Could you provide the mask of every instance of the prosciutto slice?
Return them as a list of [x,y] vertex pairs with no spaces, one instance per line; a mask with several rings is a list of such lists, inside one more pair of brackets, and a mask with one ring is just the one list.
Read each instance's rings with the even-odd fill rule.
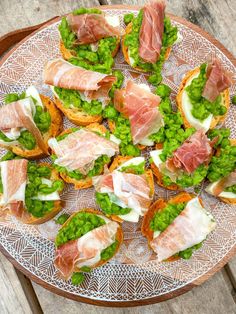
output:
[[44,82],[47,84],[62,88],[71,89],[82,91],[96,91],[100,89],[105,85],[109,83],[113,84],[116,80],[115,76],[103,74],[98,72],[90,71],[74,65],[62,59],[58,58],[48,62],[45,67],[44,72]]
[[23,206],[25,199],[25,192],[27,177],[27,169],[28,161],[25,159],[13,159],[15,160],[4,161],[0,163],[1,173],[1,179],[3,186],[3,193],[1,197],[0,203],[3,210],[9,208],[12,214],[18,217],[22,217],[23,211]]
[[199,166],[204,163],[208,163],[210,157],[212,153],[212,144],[205,134],[203,130],[198,130],[191,136],[173,153],[173,157],[167,159],[166,164],[167,169],[173,172],[179,169],[182,169],[188,173],[193,173],[197,168]]
[[122,90],[116,90],[114,96],[114,104],[116,109],[129,119],[131,126],[131,132],[134,144],[140,143],[144,139],[148,138],[148,136],[158,131],[163,124],[163,119],[161,114],[158,108],[161,100],[159,96],[155,95],[141,87],[131,81],[128,81],[126,88]]
[[100,255],[102,251],[112,244],[115,240],[116,234],[119,226],[116,222],[111,221],[99,227],[92,230],[76,240],[72,240],[58,247],[55,254],[55,259],[54,263],[57,268],[60,272],[64,278],[68,279],[72,274],[75,266],[79,267],[86,266],[94,266],[101,260]]
[[177,217],[167,228],[151,241],[150,245],[157,255],[158,261],[162,261],[172,256],[177,253],[193,246],[201,242],[206,239],[207,235],[214,229],[216,224],[211,214],[206,211],[202,206],[198,198],[196,197],[189,201],[183,211]]
[[202,95],[206,99],[211,102],[215,101],[216,99],[220,94],[222,92],[233,84],[232,75],[232,74],[226,71],[218,59],[213,59],[212,63],[208,64],[206,75],[207,79]]
[[215,183],[214,186],[212,193],[214,196],[218,196],[228,187],[230,187],[236,184],[236,171],[233,172],[227,176],[218,181],[216,185]]
[[20,128],[24,128],[28,130],[35,138],[38,146],[43,152],[48,153],[48,150],[41,133],[37,127],[33,119],[33,110],[34,106],[33,102],[31,98],[27,98],[20,100],[1,107],[0,110],[0,130],[4,132],[13,129]]
[[166,5],[164,0],[153,0],[144,6],[143,11],[143,18],[139,36],[139,56],[145,61],[151,63],[156,63],[159,58],[162,45],[162,41],[164,29],[164,25],[165,9]]
[[58,142],[55,138],[50,139],[48,143],[52,150],[54,151],[58,158],[55,161],[55,163],[66,168],[71,171],[75,170],[79,170],[82,174],[86,175],[94,166],[95,160],[102,155],[106,155],[112,157],[115,153],[119,151],[119,146],[115,143],[89,130],[84,128],[72,133],[62,140]]
[[95,43],[101,39],[109,37],[120,36],[120,29],[110,25],[102,14],[87,14],[75,15],[71,14],[67,16],[67,20],[72,30],[77,36],[77,40],[75,41],[75,45]]
[[93,184],[97,192],[104,193],[111,193],[115,195],[126,207],[134,209],[139,215],[143,215],[147,210],[150,205],[151,201],[150,192],[150,187],[146,179],[145,175],[137,175],[129,173],[120,172],[116,170],[111,173],[96,177],[93,178]]

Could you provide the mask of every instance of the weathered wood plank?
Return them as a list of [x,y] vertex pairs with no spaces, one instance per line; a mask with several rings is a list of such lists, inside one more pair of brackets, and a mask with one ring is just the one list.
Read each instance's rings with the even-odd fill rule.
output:
[[70,0],[65,1],[61,0],[56,0],[52,1],[42,0],[39,1],[35,0],[11,0],[10,2],[6,0],[2,0],[0,3],[0,22],[1,20],[0,37],[6,33],[14,30],[32,25],[38,24],[51,18],[57,16],[65,14],[81,6],[89,7],[92,6],[98,6],[100,1],[96,0],[82,0],[78,1]]
[[[223,44],[226,45],[224,46],[236,56],[235,36],[236,38],[236,22],[235,18],[236,14],[236,0],[200,0],[196,1],[192,0],[168,0],[167,11],[171,13],[182,17],[198,25],[211,34]],[[123,0],[122,4],[141,5],[148,1],[142,0]],[[121,4],[120,0],[107,0],[107,4]]]
[[[155,313],[164,314],[175,313],[188,314],[209,313],[219,314],[224,313],[231,314],[235,313],[235,303],[231,294],[232,286],[226,283],[223,272],[219,272],[212,278],[201,286],[196,288],[189,292],[177,298],[161,303],[148,306],[123,309],[115,308],[112,309],[112,314],[148,314]],[[35,290],[38,296],[44,313],[49,314],[60,311],[60,314],[73,313],[81,314],[85,313],[96,314],[106,314],[111,313],[111,309],[101,307],[96,307],[80,303],[57,296],[47,291],[38,285],[33,284]]]
[[225,267],[228,275],[230,278],[231,282],[234,287],[234,288],[236,292],[236,255]]
[[1,297],[0,298],[0,314],[11,313],[18,313],[16,314],[25,313],[31,313],[31,309],[26,297],[16,273],[11,263],[7,261],[7,259],[2,255],[4,254],[0,254],[0,287],[1,291],[0,293]]

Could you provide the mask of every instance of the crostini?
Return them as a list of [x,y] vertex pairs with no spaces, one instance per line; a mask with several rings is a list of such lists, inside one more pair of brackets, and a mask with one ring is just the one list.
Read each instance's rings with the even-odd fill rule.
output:
[[34,86],[29,86],[26,91],[19,95],[15,93],[12,93],[5,96],[5,104],[0,109],[0,146],[12,151],[15,154],[25,158],[32,159],[43,157],[49,154],[47,142],[50,138],[58,135],[62,129],[62,115],[55,105],[50,99],[49,97],[39,94],[37,90]]
[[211,183],[206,187],[206,191],[210,194],[218,198],[222,201],[229,204],[236,204],[236,139],[231,139],[229,144],[225,145],[217,150],[216,154],[212,159],[209,168],[207,177]]
[[111,16],[98,9],[80,8],[71,13],[67,17],[63,17],[59,26],[60,38],[60,50],[62,55],[65,60],[68,60],[78,66],[94,71],[110,74],[114,62],[114,58],[119,49],[121,34],[120,21],[118,16]]
[[110,92],[114,92],[114,88],[118,88],[122,84],[123,76],[118,70],[114,71],[114,75],[108,75],[83,69],[83,68],[75,66],[62,59],[54,59],[46,64],[43,77],[45,83],[51,86],[56,106],[61,110],[70,121],[79,126],[85,126],[89,124],[102,121],[102,115],[103,109],[107,106],[110,101]]
[[124,16],[124,21],[128,24],[126,28],[125,34],[122,38],[122,50],[126,62],[137,71],[148,72],[154,72],[149,78],[149,82],[155,85],[158,85],[162,79],[161,73],[164,61],[168,58],[173,44],[177,41],[178,33],[177,27],[174,27],[171,23],[170,18],[165,15],[165,10],[166,4],[164,0],[155,0],[148,3],[141,9],[136,17],[129,14]]
[[172,198],[167,202],[162,199],[158,199],[150,208],[144,217],[142,225],[142,234],[147,238],[149,245],[157,255],[157,259],[159,262],[164,261],[173,261],[180,258],[189,259],[195,250],[199,249],[209,233],[213,231],[216,225],[213,216],[204,208],[201,198],[183,192]]
[[178,108],[181,113],[184,120],[184,124],[186,128],[190,127],[194,127],[197,129],[202,129],[206,132],[210,129],[214,128],[219,124],[223,122],[225,118],[230,105],[230,99],[229,88],[232,83],[232,75],[225,70],[218,59],[214,59],[212,62],[204,63],[199,67],[192,70],[186,74],[180,86],[176,100]]
[[[64,185],[56,170],[52,169],[51,165],[46,163],[41,163],[37,164],[24,159],[17,159],[16,155],[9,153],[0,161],[0,169],[1,173],[0,180],[0,207],[1,217],[8,215],[12,215],[25,224],[41,224],[53,218],[62,208],[60,197]],[[15,158],[10,160],[9,158]]]
[[[156,94],[152,93],[148,85],[144,84],[137,84],[129,80],[123,89],[116,89],[114,93],[114,106],[110,105],[104,110],[104,117],[108,118],[108,124],[110,129],[114,134],[115,136],[121,140],[121,151],[122,155],[127,156],[127,155],[136,156],[140,154],[140,150],[148,146],[152,146],[163,138],[164,127],[166,127],[170,119],[165,119],[165,113],[171,113],[176,116],[173,112],[171,107],[171,103],[168,98],[171,91],[169,87],[163,84],[161,85]],[[174,120],[170,123],[174,124]],[[158,95],[159,92],[161,96]]]
[[195,131],[191,129],[187,129],[191,131],[190,136],[180,145],[176,147],[176,143],[173,137],[173,144],[171,141],[165,142],[162,148],[150,152],[151,159],[150,160],[151,168],[157,180],[158,185],[171,190],[180,190],[184,188],[195,186],[201,183],[207,175],[208,167],[210,161],[213,153],[213,147],[215,143],[214,139],[211,141],[202,130]]
[[119,222],[125,221],[138,222],[141,215],[142,217],[148,209],[152,201],[154,194],[154,184],[152,172],[150,169],[145,169],[145,161],[144,157],[128,157],[117,156],[114,160],[109,169],[109,172],[101,176],[95,177],[93,179],[93,183],[96,193],[95,195],[96,201],[101,208],[104,214]]
[[102,125],[95,123],[83,128],[73,128],[65,130],[56,138],[50,139],[48,143],[52,151],[53,166],[57,169],[60,175],[65,182],[74,184],[75,189],[84,189],[92,186],[92,177],[103,173],[104,166],[109,164],[112,156],[119,152],[119,141],[112,135],[110,135],[106,128]]
[[77,285],[81,282],[81,277],[78,273],[83,272],[87,272],[94,268],[101,266],[108,262],[118,251],[123,240],[123,234],[120,225],[116,222],[110,220],[97,210],[87,208],[74,213],[63,225],[59,231],[55,241],[56,248],[54,264],[59,271],[62,277],[67,280],[71,277],[72,284]]

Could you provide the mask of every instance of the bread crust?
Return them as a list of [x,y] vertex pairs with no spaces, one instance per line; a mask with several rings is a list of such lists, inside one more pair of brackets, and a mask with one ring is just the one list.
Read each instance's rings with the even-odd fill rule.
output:
[[[184,91],[185,88],[187,83],[196,75],[200,73],[200,67],[198,67],[188,72],[183,79],[180,85],[178,93],[176,97],[176,101],[178,109],[180,112],[184,121],[184,125],[186,129],[192,127],[191,125],[186,118],[183,110],[182,99]],[[225,91],[221,93],[223,100],[224,105],[227,109],[226,113],[222,116],[219,116],[213,117],[210,127],[210,129],[211,129],[215,128],[217,124],[223,123],[226,117],[230,104],[230,98],[229,89],[226,89]]]
[[[140,72],[145,72],[143,73],[149,72],[139,67],[133,67],[130,63],[128,52],[128,48],[125,44],[125,36],[130,33],[132,32],[132,22],[130,22],[126,27],[125,31],[125,35],[123,35],[121,40],[121,44],[123,55],[125,60],[131,67]],[[170,47],[168,47],[166,51],[165,58],[166,61],[169,58],[171,51],[172,48]]]
[[[74,178],[69,177],[67,174],[60,173],[61,178],[66,182],[69,183],[74,184],[74,188],[77,189],[83,189],[88,188],[92,186],[92,178],[87,177],[83,179],[78,180]],[[95,131],[105,134],[107,130],[104,126],[97,123],[93,123],[91,124],[86,126],[86,128],[92,131]],[[60,135],[68,134],[72,132],[72,129],[66,129],[68,130],[64,130]],[[53,151],[52,152],[53,154]]]
[[[118,241],[118,244],[114,255],[108,260],[104,261],[100,260],[95,266],[91,267],[93,269],[101,266],[105,264],[112,258],[113,258],[118,251],[123,241],[123,232],[121,226],[119,225],[116,236],[116,240]],[[105,216],[101,212],[92,208],[86,208],[84,209],[79,211],[72,214],[66,221],[62,226],[61,228],[65,227],[76,214],[81,211],[94,214],[101,216]],[[81,272],[81,270],[79,267],[75,266],[74,268],[74,272]]]
[[[50,212],[46,214],[42,217],[34,217],[32,214],[28,213],[26,208],[24,208],[24,211],[26,211],[26,214],[21,217],[22,218],[15,217],[23,223],[26,224],[33,224],[31,225],[41,224],[51,219],[61,211],[62,207],[62,201],[60,200],[56,200],[58,201],[54,201],[54,207]],[[56,180],[60,180],[60,178],[58,172],[48,163],[39,163],[38,165],[42,166],[46,166],[51,169],[52,172],[51,173],[50,179],[54,181]],[[6,212],[4,210],[4,214],[10,214],[9,208]]]
[[[49,149],[48,142],[49,139],[58,135],[61,131],[63,127],[62,123],[63,119],[61,113],[57,108],[52,100],[48,97],[40,94],[40,97],[44,106],[45,106],[49,113],[51,117],[51,123],[50,127],[48,131],[42,135],[45,143],[47,147],[47,149]],[[0,146],[7,149],[12,151],[15,154],[28,159],[38,159],[47,156],[37,145],[34,149],[30,150],[25,149],[22,147],[14,145],[10,146],[5,146],[1,144],[0,145]]]
[[99,123],[103,120],[102,115],[90,115],[81,110],[80,110],[77,108],[65,108],[63,104],[60,99],[55,96],[54,95],[54,100],[55,104],[59,110],[63,112],[63,113],[70,121],[79,126],[86,126],[92,123]]
[[[133,158],[134,157],[128,156],[122,156],[118,155],[120,156],[115,157],[112,163],[109,168],[110,173],[111,172],[118,168],[120,165],[129,160]],[[153,174],[151,169],[146,169],[144,174],[145,174],[147,181],[150,187],[150,197],[153,198],[155,190],[154,183]],[[123,219],[116,215],[112,214],[113,215],[106,215],[109,217],[118,222],[122,222],[124,221]]]
[[[154,232],[150,228],[150,223],[156,213],[161,211],[166,207],[168,203],[176,204],[190,201],[193,197],[194,199],[195,195],[187,193],[188,192],[182,192],[172,198],[167,202],[163,199],[159,199],[154,202],[150,207],[148,211],[144,216],[143,223],[142,221],[141,231],[143,235],[143,236],[147,238],[149,247],[151,248],[150,243],[152,241]],[[166,260],[166,262],[168,262],[177,260],[181,257],[171,257]]]

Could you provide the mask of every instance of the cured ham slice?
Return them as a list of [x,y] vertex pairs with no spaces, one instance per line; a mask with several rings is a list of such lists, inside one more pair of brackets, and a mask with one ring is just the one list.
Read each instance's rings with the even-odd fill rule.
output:
[[211,189],[211,194],[213,194],[215,196],[220,196],[221,193],[228,187],[230,187],[236,184],[236,171],[234,171],[226,177],[225,177],[220,180],[215,184],[214,183],[210,185],[213,185],[213,189]]
[[223,67],[218,59],[214,59],[212,63],[208,64],[207,69],[207,74],[206,72],[207,79],[202,95],[206,99],[211,102],[215,101],[216,99],[220,94],[220,93],[231,86],[233,82],[232,78],[232,74],[226,71]]
[[21,128],[25,128],[34,136],[38,146],[43,152],[48,153],[47,147],[44,141],[41,133],[37,127],[33,119],[33,110],[34,106],[33,102],[31,98],[26,98],[21,100],[20,100],[1,107],[0,110],[0,130],[4,131],[8,131],[12,129]]
[[143,7],[143,18],[139,36],[139,56],[145,61],[151,63],[156,63],[159,58],[162,45],[162,40],[164,29],[164,25],[165,9],[166,5],[164,0],[153,0]]
[[9,208],[11,213],[17,217],[21,217],[23,213],[23,206],[25,199],[25,192],[27,177],[27,169],[28,161],[24,159],[13,159],[15,160],[4,161],[0,163],[1,173],[1,178],[3,186],[3,192],[0,203],[3,210],[4,209]]
[[201,242],[206,239],[207,235],[214,229],[216,224],[211,214],[206,211],[202,206],[198,198],[196,197],[189,201],[183,211],[177,217],[167,228],[151,241],[150,245],[157,255],[158,261],[162,261],[174,255],[179,252],[191,247]]
[[112,193],[129,208],[133,209],[141,215],[145,213],[150,205],[151,201],[150,192],[150,187],[145,176],[146,175],[137,175],[129,173],[120,172],[116,170],[111,173],[93,178],[93,183],[96,191],[102,193]]
[[115,237],[119,226],[116,222],[111,221],[87,233],[78,239],[70,241],[58,247],[56,251],[54,264],[61,273],[64,278],[68,279],[72,274],[75,266],[79,267],[86,266],[95,266],[100,260],[101,252],[109,246],[115,241]]
[[84,128],[72,133],[62,140],[58,142],[55,138],[50,139],[48,143],[52,150],[54,151],[58,158],[55,161],[55,163],[61,166],[66,167],[69,171],[78,170],[85,175],[94,167],[94,163],[96,159],[102,155],[106,155],[112,157],[115,153],[119,151],[119,146],[115,143],[95,133]]
[[75,41],[75,45],[95,43],[101,39],[109,37],[120,36],[120,32],[119,28],[111,26],[105,19],[104,15],[100,14],[87,14],[75,15],[71,14],[66,18],[72,30],[77,36],[77,40]]
[[173,153],[173,157],[167,159],[166,164],[167,169],[173,172],[178,169],[182,169],[188,173],[194,172],[197,168],[199,166],[204,163],[208,163],[210,157],[212,153],[212,144],[205,134],[203,130],[198,130],[191,136]]
[[55,59],[48,62],[44,70],[44,82],[50,85],[62,88],[75,90],[82,91],[82,92],[86,91],[88,96],[92,99],[96,97],[97,98],[102,95],[104,98],[104,93],[107,95],[114,82],[116,82],[116,76],[108,75],[97,72],[91,71],[75,66],[68,62],[62,59]]
[[158,131],[163,124],[163,119],[161,114],[158,108],[161,100],[159,96],[155,95],[141,87],[131,81],[128,81],[126,88],[122,90],[116,90],[114,96],[114,104],[116,109],[120,112],[127,118],[129,118],[131,126],[131,132],[134,144],[140,143],[144,139],[148,138],[148,136]]

